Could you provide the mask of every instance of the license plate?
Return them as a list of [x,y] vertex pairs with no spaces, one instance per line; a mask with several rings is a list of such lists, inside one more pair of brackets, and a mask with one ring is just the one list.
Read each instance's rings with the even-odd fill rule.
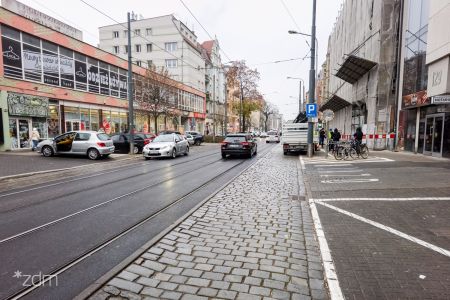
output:
[[238,148],[241,146],[239,145],[234,145],[232,144],[228,146],[231,148]]
[[157,154],[160,152],[158,151],[151,151],[148,153],[153,154]]

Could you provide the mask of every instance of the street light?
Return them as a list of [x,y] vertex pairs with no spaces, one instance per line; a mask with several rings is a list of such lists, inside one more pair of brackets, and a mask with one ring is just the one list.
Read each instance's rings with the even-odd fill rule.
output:
[[[309,103],[312,104],[315,102],[315,82],[316,78],[315,69],[316,44],[317,43],[316,34],[316,4],[317,0],[313,0],[312,22],[311,35],[306,34],[292,31],[292,30],[288,31],[289,34],[299,34],[307,36],[311,36],[311,61],[309,79]],[[308,158],[313,156],[313,122],[310,120],[308,120]]]
[[304,80],[300,78],[292,77],[288,76],[287,79],[289,79],[300,80],[299,91],[299,115],[302,111],[303,113],[303,97],[302,88],[302,84],[303,82],[303,87],[305,86],[304,81]]
[[[316,72],[315,75],[317,79],[317,74],[318,68],[317,63],[318,65],[318,41],[316,37],[315,39],[315,43],[316,49],[315,54],[316,52],[315,63],[315,70]],[[288,33],[291,34],[296,34],[311,37],[311,35],[309,34],[304,33],[293,30],[288,30]]]

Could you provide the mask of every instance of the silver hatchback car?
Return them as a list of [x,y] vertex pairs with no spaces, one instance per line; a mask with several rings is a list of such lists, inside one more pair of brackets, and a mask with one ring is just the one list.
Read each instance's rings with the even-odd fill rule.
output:
[[155,139],[144,147],[142,152],[145,159],[147,160],[153,157],[170,157],[174,158],[180,154],[189,155],[189,145],[188,141],[178,134],[173,133],[171,134],[165,134],[157,136]]
[[37,146],[37,151],[43,154],[43,156],[48,157],[58,154],[87,155],[89,159],[95,160],[101,157],[106,157],[113,153],[115,148],[110,137],[106,134],[93,131],[71,131],[58,136],[53,139],[41,141]]

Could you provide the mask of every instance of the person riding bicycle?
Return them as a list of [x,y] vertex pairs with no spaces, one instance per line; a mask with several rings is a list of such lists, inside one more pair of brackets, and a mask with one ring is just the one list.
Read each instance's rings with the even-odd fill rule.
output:
[[361,127],[358,127],[356,130],[356,131],[353,136],[355,141],[356,151],[359,156],[360,153],[360,145],[362,144],[363,134]]

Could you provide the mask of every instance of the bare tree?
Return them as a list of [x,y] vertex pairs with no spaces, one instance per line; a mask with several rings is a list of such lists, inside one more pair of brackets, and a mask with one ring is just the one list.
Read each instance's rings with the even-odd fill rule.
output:
[[264,118],[264,131],[267,132],[268,130],[268,124],[267,124],[269,116],[273,114],[274,114],[274,106],[269,102],[264,101],[262,106],[261,108],[261,112]]
[[227,76],[227,86],[235,89],[237,96],[241,96],[240,94],[242,93],[242,107],[239,102],[239,104],[232,105],[239,113],[242,119],[241,130],[244,131],[246,130],[246,123],[252,111],[259,109],[259,105],[255,104],[253,100],[260,98],[261,96],[258,90],[258,82],[260,78],[259,72],[255,69],[251,69],[246,65],[245,61],[233,61],[232,66],[228,69]]
[[174,117],[178,115],[176,99],[177,91],[176,82],[169,77],[169,72],[164,68],[157,69],[154,65],[151,68],[147,69],[145,76],[142,76],[135,78],[135,92],[136,96],[135,99],[141,109],[148,112],[154,119],[155,134],[158,134],[157,121],[160,116],[165,116],[165,124],[168,117]]

